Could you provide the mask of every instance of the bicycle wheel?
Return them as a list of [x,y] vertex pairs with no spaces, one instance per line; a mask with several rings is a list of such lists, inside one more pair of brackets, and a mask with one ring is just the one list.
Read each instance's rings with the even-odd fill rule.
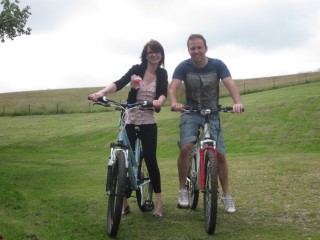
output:
[[218,195],[218,171],[216,158],[214,152],[210,150],[207,150],[205,154],[205,164],[206,168],[205,173],[205,181],[204,204],[205,227],[205,228],[208,234],[214,234],[216,226],[217,215]]
[[186,182],[189,200],[189,204],[190,208],[194,210],[197,206],[198,205],[199,193],[199,188],[198,190],[196,186],[197,186],[198,174],[197,175],[198,169],[196,156],[194,152],[192,152],[191,156],[189,169],[187,177],[187,184]]
[[116,156],[116,161],[114,165],[108,167],[107,192],[109,196],[108,201],[107,224],[107,231],[109,236],[113,237],[117,234],[119,227],[121,219],[123,199],[125,195],[126,191],[126,173],[125,156],[123,152],[118,152]]
[[153,190],[153,189],[150,178],[149,179],[149,174],[146,167],[144,159],[142,158],[139,164],[138,171],[138,183],[139,189],[136,190],[137,202],[139,207],[142,212],[150,211],[154,209],[154,204],[152,200]]

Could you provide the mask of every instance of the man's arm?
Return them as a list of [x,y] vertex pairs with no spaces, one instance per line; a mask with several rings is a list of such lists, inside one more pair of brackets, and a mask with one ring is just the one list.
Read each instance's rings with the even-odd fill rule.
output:
[[178,92],[181,86],[182,81],[178,79],[173,79],[171,82],[169,90],[169,94],[171,103],[171,106],[176,110],[182,109],[182,104],[178,104],[177,99]]
[[243,104],[242,104],[239,91],[234,81],[231,77],[227,77],[222,80],[222,81],[226,87],[233,99],[234,103],[234,104],[233,108],[234,112],[242,112],[243,106]]

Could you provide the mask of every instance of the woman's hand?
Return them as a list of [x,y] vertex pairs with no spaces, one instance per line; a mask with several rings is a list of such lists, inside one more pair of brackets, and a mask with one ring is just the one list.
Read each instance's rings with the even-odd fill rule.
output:
[[142,80],[141,77],[134,74],[134,75],[131,76],[131,87],[137,89],[141,87]]
[[161,108],[162,106],[162,102],[159,100],[153,100],[153,107],[157,108]]
[[89,95],[88,99],[93,101],[97,101],[99,98],[104,96],[104,94],[103,93],[99,91],[99,92],[94,93]]

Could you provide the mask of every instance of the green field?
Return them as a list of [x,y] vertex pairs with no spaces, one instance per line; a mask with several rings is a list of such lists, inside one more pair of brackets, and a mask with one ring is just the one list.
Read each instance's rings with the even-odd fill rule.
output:
[[[130,198],[131,214],[122,218],[117,239],[241,239],[245,240],[284,239],[319,239],[320,207],[320,93],[320,82],[311,83],[244,95],[242,97],[246,111],[240,115],[222,114],[230,176],[230,189],[235,201],[237,212],[233,214],[227,214],[220,204],[218,215],[218,223],[215,236],[207,236],[204,227],[202,196],[198,209],[194,211],[177,209],[178,180],[176,167],[178,127],[178,114],[170,111],[169,107],[165,107],[157,117],[159,132],[158,159],[161,172],[164,204],[164,216],[160,219],[155,218],[149,213],[141,213],[134,197]],[[109,239],[106,233],[106,212],[107,200],[105,192],[105,182],[109,143],[115,140],[119,113],[113,111],[103,112],[95,111],[100,106],[92,106],[93,113],[81,113],[52,115],[0,116],[0,233],[5,240],[90,239],[96,240]],[[222,98],[220,103],[228,105],[232,103],[231,98]],[[55,97],[64,103],[63,90]],[[89,90],[83,90],[81,98],[85,99]]]

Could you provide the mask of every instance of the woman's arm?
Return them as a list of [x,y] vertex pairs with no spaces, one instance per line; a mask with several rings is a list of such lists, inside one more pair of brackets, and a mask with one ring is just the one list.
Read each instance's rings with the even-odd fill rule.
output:
[[115,92],[117,89],[116,85],[114,84],[116,83],[112,83],[109,85],[97,92],[92,94],[90,94],[89,98],[94,101],[95,101],[99,100],[97,99],[108,94]]

